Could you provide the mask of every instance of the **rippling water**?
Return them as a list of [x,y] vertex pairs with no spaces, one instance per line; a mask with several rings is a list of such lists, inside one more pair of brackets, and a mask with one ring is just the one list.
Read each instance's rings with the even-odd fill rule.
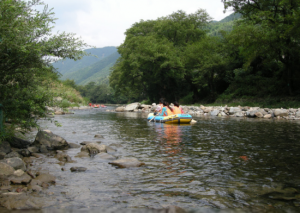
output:
[[[57,183],[48,189],[48,199],[56,202],[52,207],[58,209],[105,209],[112,212],[118,209],[138,209],[149,208],[160,209],[167,206],[172,205],[197,212],[215,212],[219,209],[229,209],[256,212],[281,210],[298,212],[300,204],[300,122],[296,121],[237,118],[204,117],[194,117],[198,122],[193,125],[172,125],[146,122],[147,114],[137,113],[119,113],[107,112],[103,109],[77,110],[73,115],[58,116],[54,119],[63,125],[57,128],[53,124],[42,121],[42,126],[63,137],[69,142],[78,143],[85,141],[100,141],[94,138],[95,133],[103,135],[102,144],[109,145],[117,150],[113,155],[120,157],[136,157],[147,165],[138,168],[118,169],[110,165],[108,161],[92,158],[74,158],[81,149],[70,149],[66,152],[77,162],[60,166],[55,158],[50,157],[47,161],[36,162],[36,167],[46,168],[57,177]],[[69,168],[75,166],[83,166],[88,169],[83,173],[71,173]],[[61,171],[62,166],[66,171]]]

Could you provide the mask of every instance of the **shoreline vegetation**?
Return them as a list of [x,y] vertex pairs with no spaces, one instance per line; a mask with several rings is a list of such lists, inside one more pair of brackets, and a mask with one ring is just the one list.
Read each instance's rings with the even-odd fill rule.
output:
[[[199,104],[191,106],[181,105],[184,112],[193,116],[203,116],[236,117],[260,118],[269,119],[281,119],[296,120],[300,120],[300,108],[275,108],[252,106],[237,106],[235,104],[221,105],[217,105],[217,102],[215,106],[209,105],[204,106],[204,105]],[[115,112],[134,112],[149,113],[154,112],[157,106],[156,102],[151,105],[149,105],[137,102],[126,105],[113,105],[117,107],[114,110],[106,109],[106,111]],[[49,115],[54,115],[73,114],[72,110],[78,110],[91,109],[94,107],[86,106],[80,106],[78,107],[70,107],[65,110],[58,107],[47,107]],[[172,108],[173,104],[170,105]]]

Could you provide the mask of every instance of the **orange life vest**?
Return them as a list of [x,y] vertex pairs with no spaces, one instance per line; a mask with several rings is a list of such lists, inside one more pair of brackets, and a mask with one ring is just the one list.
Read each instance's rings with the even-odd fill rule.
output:
[[173,113],[176,114],[182,114],[182,112],[180,108],[176,106],[174,106],[173,109]]
[[170,115],[171,115],[175,114],[167,107],[166,108],[168,117]]

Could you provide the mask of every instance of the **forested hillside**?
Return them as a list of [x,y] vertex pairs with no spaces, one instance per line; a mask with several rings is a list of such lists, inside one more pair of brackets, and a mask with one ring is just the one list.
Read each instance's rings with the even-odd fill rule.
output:
[[91,55],[85,56],[80,60],[75,61],[71,59],[67,58],[68,59],[58,61],[54,63],[53,62],[53,67],[57,69],[57,71],[63,75],[64,75],[68,73],[79,71],[78,70],[83,68],[88,67],[113,53],[117,52],[117,51],[116,47],[106,47],[102,48],[94,48],[85,50],[86,54],[87,53]]

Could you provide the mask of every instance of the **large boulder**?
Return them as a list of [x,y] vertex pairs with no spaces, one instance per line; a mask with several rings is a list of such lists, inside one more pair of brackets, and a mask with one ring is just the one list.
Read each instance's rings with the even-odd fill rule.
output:
[[124,159],[119,159],[108,163],[116,166],[117,166],[121,168],[135,167],[139,167],[140,166],[145,165],[145,163],[139,161],[138,159],[134,158],[122,158]]
[[39,147],[43,146],[47,148],[47,150],[61,150],[67,148],[69,146],[65,139],[59,136],[54,134],[49,130],[44,130],[38,132],[36,137],[34,143],[37,147]]
[[26,148],[32,144],[32,142],[21,139],[16,137],[12,137],[9,141],[10,145],[13,147],[21,149],[25,149]]
[[298,110],[295,114],[296,117],[300,117],[300,111]]
[[140,103],[136,102],[137,103],[132,103],[126,106],[124,110],[126,112],[130,112],[134,111],[134,110],[139,108],[140,107]]
[[20,169],[24,171],[26,170],[26,168],[25,163],[22,161],[23,160],[17,157],[13,157],[15,158],[8,158],[0,161],[2,162],[6,164],[7,164],[12,167],[16,170]]
[[0,142],[0,152],[2,152],[6,154],[11,152],[11,147],[10,143],[7,142],[7,141],[4,141]]
[[3,162],[0,162],[0,176],[5,175],[3,176],[8,176],[14,174],[15,170],[13,167]]
[[124,112],[125,111],[125,107],[118,107],[114,110],[117,112]]
[[289,111],[285,109],[276,109],[274,110],[274,114],[276,117],[281,116],[279,117],[288,116],[289,115]]

